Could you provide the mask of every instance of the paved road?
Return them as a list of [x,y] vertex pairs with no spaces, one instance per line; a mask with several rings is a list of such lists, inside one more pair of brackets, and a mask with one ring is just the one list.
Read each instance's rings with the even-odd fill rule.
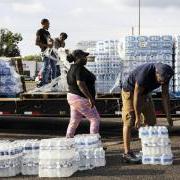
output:
[[[123,179],[121,180],[127,179],[132,180],[136,179],[151,180],[159,180],[180,179],[180,121],[175,121],[175,128],[171,129],[170,133],[172,144],[172,149],[174,156],[174,165],[170,166],[150,165],[131,165],[123,163],[121,157],[122,152],[123,154],[122,133],[122,126],[118,119],[103,119],[101,125],[101,132],[103,143],[107,148],[106,153],[106,157],[107,163],[106,167],[98,168],[91,170],[79,172],[75,173],[71,178],[66,178],[66,180],[108,180],[112,179],[116,180]],[[60,121],[56,119],[48,119],[50,120],[18,121],[1,121],[0,126],[0,138],[11,139],[39,138],[37,139],[46,138],[64,136],[68,121],[65,119]],[[140,142],[137,135],[137,131],[133,131],[133,139],[132,148],[137,152],[141,149]],[[79,129],[77,133],[84,133],[88,132],[88,124],[84,122]],[[13,178],[8,179],[21,179],[34,180],[39,179],[37,176],[24,177],[20,176]],[[158,124],[166,124],[166,120],[159,119]],[[17,132],[17,128],[19,129]],[[47,178],[40,178],[45,179]]]

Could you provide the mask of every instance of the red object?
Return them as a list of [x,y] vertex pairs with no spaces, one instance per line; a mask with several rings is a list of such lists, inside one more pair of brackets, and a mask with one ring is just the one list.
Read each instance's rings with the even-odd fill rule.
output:
[[158,112],[156,109],[155,114],[158,115],[162,115],[163,114],[162,111],[159,110]]
[[6,115],[15,114],[12,112],[2,112],[1,110],[0,115]]

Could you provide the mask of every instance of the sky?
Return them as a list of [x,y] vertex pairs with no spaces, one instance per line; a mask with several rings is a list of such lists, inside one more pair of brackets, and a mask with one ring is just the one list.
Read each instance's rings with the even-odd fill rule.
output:
[[[50,32],[52,37],[57,37],[61,32],[65,32],[69,35],[66,44],[66,48],[75,48],[76,43],[82,40],[96,40],[119,39],[126,35],[131,35],[133,26],[135,29],[134,33],[138,35],[138,4],[139,0],[0,0],[0,28],[7,28],[15,33],[21,33],[23,37],[23,40],[20,44],[21,55],[25,55],[36,54],[40,52],[40,49],[35,44],[36,31],[41,27],[40,22],[42,18],[48,18],[50,22]],[[180,33],[180,24],[178,17],[180,17],[180,0],[141,0],[141,35],[165,35],[170,34],[175,35]]]

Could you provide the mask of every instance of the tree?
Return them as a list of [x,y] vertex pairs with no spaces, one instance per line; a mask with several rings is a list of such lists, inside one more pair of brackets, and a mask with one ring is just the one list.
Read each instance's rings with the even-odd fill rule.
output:
[[20,33],[14,33],[10,31],[7,29],[0,29],[0,56],[11,57],[21,56],[20,55],[20,51],[18,45],[19,42],[23,39]]

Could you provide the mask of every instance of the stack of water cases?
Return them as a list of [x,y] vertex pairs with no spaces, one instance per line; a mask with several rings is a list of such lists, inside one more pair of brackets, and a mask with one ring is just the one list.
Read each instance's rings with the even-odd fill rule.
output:
[[5,141],[0,141],[0,177],[10,177],[15,176],[19,174],[20,174],[21,170],[22,151],[22,147],[17,144],[17,143]]
[[[109,93],[114,85],[119,73],[121,72],[122,68],[122,63],[118,53],[118,49],[119,41],[117,40],[108,40],[104,41],[97,41],[96,46],[95,48],[91,49],[90,54],[96,57],[94,62],[89,62],[87,63],[87,67],[91,72],[95,74],[96,78],[96,89],[97,93]],[[119,92],[120,90],[120,86],[113,91],[115,92]]]
[[[125,37],[124,47],[124,51],[120,51],[120,57],[122,57],[123,61],[123,68],[122,81],[126,80],[130,72],[138,66],[145,63],[157,63],[159,62],[167,64],[171,66],[172,66],[172,59],[174,39],[169,35],[165,35],[167,36],[129,36]],[[172,92],[173,88],[173,84],[174,83],[170,82],[170,89]]]
[[180,36],[177,36],[176,41],[176,51],[175,66],[175,92],[180,92]]
[[12,142],[8,141],[0,141],[0,177],[8,177],[15,176],[21,173],[23,175],[39,175],[39,177],[68,177],[72,175],[79,170],[85,170],[92,169],[98,167],[105,166],[106,163],[105,158],[105,152],[103,149],[101,139],[99,134],[84,134],[82,135],[78,135],[73,138],[58,138],[38,140],[34,139],[21,140],[17,140]]
[[64,138],[55,138],[53,139],[47,139],[41,140],[40,146],[39,161],[39,177],[68,177],[70,176],[78,170],[78,165],[79,155],[77,151],[76,153],[75,146],[75,142],[73,138],[68,138],[70,139]]
[[93,135],[89,134],[86,134],[82,135],[76,135],[75,138],[76,148],[79,153],[80,160],[79,163],[79,170],[85,170],[92,169],[96,167],[98,167],[105,166],[106,162],[105,157],[105,152],[103,149],[100,136],[99,134],[95,134]]
[[24,90],[22,90],[22,85],[20,77],[20,75],[16,73],[15,68],[12,66],[11,65],[9,61],[0,59],[0,87],[1,85],[0,92],[0,96],[7,96],[7,97],[11,96],[15,96]]
[[16,141],[23,149],[23,153],[21,167],[21,173],[24,175],[38,175],[39,165],[39,147],[40,141],[38,140],[28,139],[30,140],[22,140]]
[[171,165],[173,162],[173,156],[171,150],[171,144],[170,140],[168,136],[168,131],[166,127],[160,126],[157,126],[153,127],[141,127],[139,131],[139,138],[141,139],[142,147],[142,155],[143,153],[142,159],[142,163],[145,164],[152,164]]

